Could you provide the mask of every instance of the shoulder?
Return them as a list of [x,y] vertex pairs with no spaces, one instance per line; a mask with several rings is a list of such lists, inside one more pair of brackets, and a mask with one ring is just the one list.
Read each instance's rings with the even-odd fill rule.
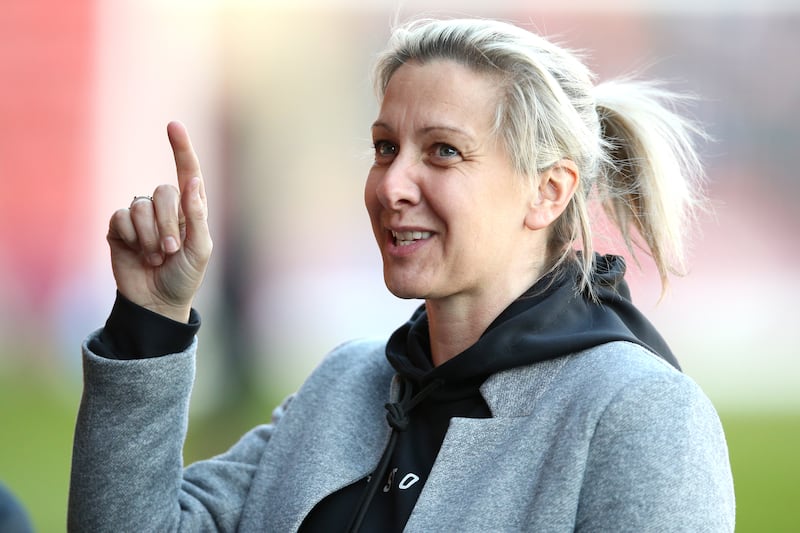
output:
[[644,531],[732,531],[735,512],[733,485],[724,433],[715,408],[696,382],[641,346],[625,342],[613,342],[564,357],[510,370],[494,376],[485,384],[487,401],[496,417],[526,417],[521,425],[553,436],[550,442],[562,453],[569,453],[572,461],[583,460],[583,477],[576,530],[609,531],[629,530]]
[[613,343],[576,358],[564,367],[566,382],[580,384],[585,392],[572,400],[579,413],[590,413],[591,424],[587,429],[587,457],[581,514],[587,522],[601,529],[615,529],[620,524],[648,523],[649,530],[663,530],[670,527],[681,530],[730,531],[734,520],[734,497],[727,446],[721,422],[711,401],[692,378],[678,371],[643,348],[625,343]]
[[717,424],[716,413],[709,399],[696,382],[688,375],[676,369],[655,354],[636,344],[625,342],[613,342],[596,347],[571,357],[566,363],[563,374],[563,383],[573,385],[583,391],[581,399],[588,402],[596,402],[607,418],[620,411],[622,421],[635,419],[634,413],[639,412],[647,416],[669,416],[681,413],[696,416],[701,414],[712,423]]
[[714,410],[704,393],[694,381],[645,348],[629,342],[619,341],[604,344],[563,357],[512,369],[494,375],[484,384],[483,391],[492,411],[501,414],[505,412],[513,416],[523,416],[543,407],[560,410],[591,412],[598,417],[609,407],[629,405],[634,409],[640,399],[663,399],[673,409],[680,405],[698,403]]
[[569,413],[583,415],[591,422],[586,429],[590,452],[589,473],[593,466],[604,472],[609,464],[621,461],[618,467],[644,474],[649,468],[652,473],[667,468],[671,473],[662,477],[680,481],[681,486],[703,487],[710,480],[716,480],[719,487],[730,485],[730,470],[724,433],[718,414],[710,399],[691,377],[679,371],[649,351],[637,345],[624,342],[613,342],[572,356],[565,361],[562,378],[553,384],[570,397],[563,402]]
[[618,341],[597,346],[566,358],[562,376],[564,380],[591,389],[602,389],[602,394],[610,397],[628,390],[632,387],[643,386],[665,387],[670,388],[676,387],[693,389],[699,392],[699,387],[689,376],[676,369],[655,354],[641,346],[630,342]]

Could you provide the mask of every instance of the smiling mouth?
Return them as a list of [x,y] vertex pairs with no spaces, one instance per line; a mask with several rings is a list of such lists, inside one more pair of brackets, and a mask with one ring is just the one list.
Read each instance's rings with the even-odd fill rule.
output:
[[405,231],[403,232],[391,231],[394,242],[398,246],[407,246],[419,240],[427,239],[431,237],[432,233],[427,231]]

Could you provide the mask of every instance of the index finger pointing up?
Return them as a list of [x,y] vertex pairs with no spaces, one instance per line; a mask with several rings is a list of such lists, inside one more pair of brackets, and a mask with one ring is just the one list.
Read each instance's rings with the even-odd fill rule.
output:
[[179,189],[183,192],[192,177],[201,177],[200,163],[193,148],[187,131],[184,125],[176,121],[168,123],[167,130],[168,136],[172,149],[176,166]]

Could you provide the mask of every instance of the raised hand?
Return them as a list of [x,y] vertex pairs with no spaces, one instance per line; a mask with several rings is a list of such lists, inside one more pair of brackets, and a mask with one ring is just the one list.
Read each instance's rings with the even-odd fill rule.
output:
[[111,217],[107,238],[111,251],[112,268],[119,292],[133,302],[172,319],[184,322],[188,320],[192,302],[204,276],[212,250],[212,242],[207,222],[208,211],[205,190],[198,160],[185,127],[177,122],[172,122],[166,127],[175,160],[178,185],[159,185],[152,194],[152,201],[147,197],[137,197],[128,208],[119,209]]

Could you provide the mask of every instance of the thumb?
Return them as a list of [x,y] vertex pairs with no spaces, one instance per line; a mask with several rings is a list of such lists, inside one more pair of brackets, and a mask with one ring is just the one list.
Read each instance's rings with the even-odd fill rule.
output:
[[198,176],[189,179],[187,185],[182,192],[181,199],[181,205],[183,213],[185,228],[184,248],[187,258],[194,268],[200,271],[204,270],[210,257],[213,245],[208,224],[208,210],[207,201],[203,179]]

